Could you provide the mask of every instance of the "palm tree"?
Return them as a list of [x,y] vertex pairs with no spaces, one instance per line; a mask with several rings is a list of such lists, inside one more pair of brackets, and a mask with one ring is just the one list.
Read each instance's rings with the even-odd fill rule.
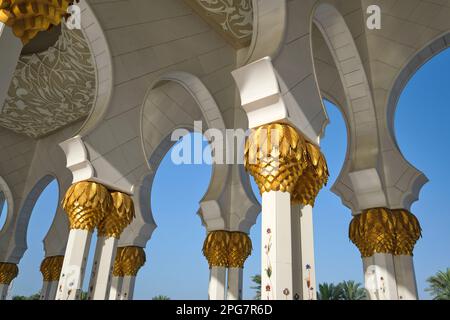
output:
[[450,300],[450,268],[447,268],[446,271],[440,271],[435,275],[428,278],[427,281],[429,283],[430,287],[424,290],[430,293],[434,300]]
[[340,285],[341,284],[336,285],[332,284],[324,283],[323,284],[319,284],[319,290],[317,293],[317,299],[320,300],[341,300],[342,298],[342,289]]
[[256,294],[254,298],[256,300],[260,300],[261,298],[261,275],[257,274],[257,275],[252,276],[251,281],[256,285],[250,288],[256,290]]
[[341,290],[341,298],[344,300],[366,300],[367,298],[366,291],[363,287],[362,288],[360,283],[356,283],[355,281],[351,280],[347,281],[345,281],[341,282],[338,286],[340,286]]
[[152,300],[169,300],[171,299],[167,296],[163,295],[158,295],[154,297],[153,296]]

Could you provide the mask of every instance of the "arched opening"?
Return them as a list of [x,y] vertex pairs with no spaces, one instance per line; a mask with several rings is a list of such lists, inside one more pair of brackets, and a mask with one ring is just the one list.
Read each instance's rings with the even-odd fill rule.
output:
[[420,200],[414,203],[411,210],[418,218],[422,227],[423,237],[418,241],[414,250],[414,258],[417,284],[420,298],[425,299],[432,298],[424,290],[428,285],[426,279],[441,270],[445,270],[450,264],[448,254],[450,239],[448,228],[450,224],[450,210],[447,205],[448,191],[448,183],[450,175],[447,165],[450,160],[450,154],[447,145],[450,138],[450,130],[447,125],[450,117],[450,94],[448,87],[450,80],[450,49],[446,49],[435,56],[420,68],[408,82],[404,90],[399,92],[400,97],[395,115],[395,132],[398,145],[406,159],[419,169],[428,177],[429,181],[420,194]]
[[212,169],[210,164],[205,163],[199,164],[174,164],[172,160],[172,150],[186,139],[190,139],[192,148],[191,153],[193,155],[197,147],[193,141],[200,141],[201,148],[206,154],[210,148],[208,143],[200,133],[190,133],[184,137],[167,151],[157,165],[155,174],[151,188],[151,210],[158,227],[154,232],[146,248],[147,263],[139,272],[136,284],[134,299],[150,300],[161,295],[173,299],[207,299],[208,278],[209,272],[207,262],[201,251],[206,232],[201,220],[196,214],[199,207],[199,203],[206,191],[210,182]]
[[331,4],[320,4],[315,10],[312,18],[311,35],[314,69],[330,122],[321,141],[321,148],[326,158],[330,173],[328,184],[318,195],[313,213],[314,221],[314,243],[316,259],[316,289],[319,290],[319,285],[325,283],[337,285],[343,281],[352,280],[364,286],[364,280],[360,265],[360,255],[348,238],[348,226],[357,206],[352,196],[351,184],[347,177],[350,165],[357,167],[369,149],[375,151],[378,147],[377,132],[372,128],[371,138],[361,143],[359,139],[360,132],[368,127],[367,118],[375,125],[376,119],[367,79],[355,42],[342,15]]
[[43,240],[47,233],[51,225],[55,215],[58,204],[59,189],[57,180],[51,176],[47,176],[40,180],[30,193],[26,201],[30,206],[31,216],[25,225],[26,241],[28,247],[19,264],[19,274],[12,284],[11,292],[12,298],[19,296],[39,298],[38,294],[42,286],[43,281],[40,271],[40,264],[44,257],[44,253]]
[[326,130],[326,134],[321,143],[321,149],[325,156],[329,168],[330,176],[327,186],[322,189],[317,198],[313,213],[314,223],[314,233],[316,264],[316,276],[317,286],[322,283],[332,283],[336,284],[342,281],[354,280],[363,284],[363,276],[359,262],[359,252],[355,249],[353,244],[349,241],[347,232],[349,223],[351,219],[351,210],[343,205],[340,198],[330,190],[337,180],[346,160],[347,145],[348,141],[346,124],[341,110],[335,105],[327,100],[324,100],[330,122]]
[[5,224],[8,212],[8,203],[6,198],[3,192],[1,190],[0,193],[0,232]]

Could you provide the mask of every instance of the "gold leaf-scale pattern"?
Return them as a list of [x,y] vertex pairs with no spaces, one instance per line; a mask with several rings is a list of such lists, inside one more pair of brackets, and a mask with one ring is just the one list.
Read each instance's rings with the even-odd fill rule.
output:
[[87,230],[92,232],[111,210],[112,206],[112,197],[106,188],[100,184],[88,181],[84,181],[72,185],[67,191],[63,200],[62,205],[68,216],[71,229]]
[[19,272],[17,265],[12,263],[0,263],[0,284],[4,284],[9,285],[14,278],[18,275],[18,270]]
[[208,261],[210,267],[228,267],[228,245],[230,238],[229,232],[221,230],[215,231],[209,232],[204,242],[203,249],[203,253]]
[[213,267],[243,268],[245,262],[252,250],[252,241],[246,233],[235,231],[236,232],[221,230],[209,232],[204,242],[203,249],[203,253],[208,261],[210,268]]
[[48,282],[59,281],[61,271],[64,259],[64,256],[53,256],[49,257],[46,257],[42,262],[40,268],[40,270],[43,276],[43,281]]
[[112,209],[110,213],[106,215],[104,219],[100,223],[98,227],[98,236],[109,237],[114,237],[118,239],[123,231],[132,221],[135,215],[133,201],[131,197],[126,194],[119,192],[111,192],[112,202]]
[[247,234],[242,232],[231,232],[229,241],[228,250],[228,268],[243,268],[246,260],[251,253],[252,249],[252,244],[251,240]]
[[146,261],[146,257],[144,249],[140,247],[134,246],[130,246],[126,247],[118,247],[113,269],[113,276],[117,277],[132,276],[136,276],[140,268],[144,265]]
[[245,165],[246,169],[254,178],[258,186],[261,193],[273,191],[289,192],[293,203],[300,203],[306,205],[314,205],[315,198],[322,187],[327,183],[329,174],[327,165],[324,157],[317,146],[307,141],[296,129],[289,125],[277,123],[264,125],[252,130],[249,137],[246,142],[245,151]]
[[349,237],[353,243],[357,246],[361,253],[362,257],[369,257],[376,253],[387,253],[397,255],[412,255],[413,249],[416,242],[421,237],[421,229],[417,218],[412,214],[405,210],[391,210],[387,208],[374,208],[365,210],[361,214],[354,217],[350,223],[349,232]]
[[27,43],[36,36],[38,32],[47,30],[53,25],[55,26],[60,24],[63,17],[67,16],[67,8],[72,1],[68,0],[0,0],[0,22],[12,28],[14,34],[22,40],[23,44]]

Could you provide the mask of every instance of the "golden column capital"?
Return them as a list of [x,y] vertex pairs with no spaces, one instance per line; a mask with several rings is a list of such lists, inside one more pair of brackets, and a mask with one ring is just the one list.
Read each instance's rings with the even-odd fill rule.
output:
[[17,276],[19,271],[17,265],[12,263],[8,263],[0,262],[0,284],[4,284],[9,285],[13,279]]
[[112,204],[112,209],[110,213],[105,216],[98,226],[98,236],[107,237],[113,237],[118,239],[123,231],[132,221],[135,215],[133,202],[132,198],[128,195],[124,193],[118,192],[111,192]]
[[246,260],[251,253],[252,249],[252,243],[250,237],[246,233],[242,232],[230,232],[230,237],[228,247],[228,268],[243,268]]
[[228,267],[228,247],[230,240],[230,234],[228,231],[220,230],[209,232],[204,242],[202,251],[204,255],[208,261],[210,267]]
[[144,265],[146,261],[146,257],[144,249],[140,247],[134,246],[130,246],[126,247],[118,247],[116,257],[114,264],[113,272],[113,276],[117,277],[132,276],[136,276],[140,268]]
[[319,191],[327,182],[329,174],[325,159],[319,148],[312,143],[306,140],[304,136],[293,127],[287,124],[277,123],[271,123],[259,127],[252,130],[245,146],[245,168],[254,178],[258,186],[261,193],[273,191],[290,192],[292,203],[301,203],[305,205],[314,205],[314,201]]
[[52,26],[60,25],[62,19],[67,15],[67,9],[69,5],[74,0],[0,0],[0,22],[12,28],[14,34],[21,39],[23,44],[28,43],[31,39],[35,37],[38,32],[47,30]]
[[89,230],[91,233],[111,210],[112,206],[112,198],[107,189],[102,185],[94,182],[84,181],[72,185],[67,191],[63,200],[62,205],[68,216],[70,224],[70,229]]
[[421,229],[417,218],[406,210],[393,210],[386,208],[374,208],[367,209],[352,219],[349,229],[349,238],[360,250],[362,257],[369,257],[376,253],[386,253],[396,255],[412,255],[414,245],[421,235]]
[[395,209],[391,211],[395,218],[395,226],[396,246],[394,254],[397,255],[408,255],[412,256],[414,247],[416,242],[421,236],[421,227],[419,222],[415,215],[406,210],[402,209]]
[[42,262],[40,268],[40,270],[43,276],[43,281],[48,282],[59,281],[61,271],[64,259],[64,256],[53,256],[49,257],[46,257]]

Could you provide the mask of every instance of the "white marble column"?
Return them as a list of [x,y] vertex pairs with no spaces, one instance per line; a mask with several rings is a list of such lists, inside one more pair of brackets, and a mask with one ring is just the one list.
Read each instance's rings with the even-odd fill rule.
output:
[[122,280],[122,283],[120,291],[120,300],[133,300],[134,290],[135,286],[136,276],[125,275]]
[[131,222],[134,216],[134,206],[132,198],[128,195],[120,192],[111,192],[112,209],[98,225],[98,233],[97,242],[91,277],[89,288],[89,294],[88,299],[93,300],[108,300],[112,276],[117,250],[118,240],[123,231]]
[[371,300],[398,300],[396,279],[395,278],[394,257],[392,254],[376,253],[372,256],[363,258],[363,262],[365,283],[365,287],[369,295]]
[[58,281],[44,281],[42,286],[40,300],[55,300],[57,290],[58,286]]
[[293,263],[293,276],[294,300],[316,300],[317,298],[316,294],[315,265],[314,249],[313,226],[313,211],[311,206],[296,205],[292,207],[292,233]]
[[109,300],[120,300],[120,296],[123,282],[123,277],[113,276],[112,278],[109,296]]
[[23,45],[20,39],[14,35],[10,27],[7,26],[0,22],[0,90],[0,113],[4,105],[4,102],[8,92],[12,78],[18,62]]
[[8,293],[9,288],[9,284],[1,283],[0,284],[0,300],[6,300]]
[[262,193],[262,249],[261,258],[262,262],[261,271],[261,300],[293,300],[293,280],[291,222],[291,201],[290,194],[286,192],[274,191]]
[[212,266],[210,269],[210,276],[209,281],[208,296],[209,300],[225,300],[226,278],[226,267],[220,267]]
[[312,206],[302,206],[300,210],[301,210],[300,224],[301,226],[301,240],[302,256],[302,260],[303,300],[317,300],[317,291],[315,271],[314,237],[313,220],[313,210]]
[[89,287],[89,294],[88,299],[97,300],[107,300],[109,297],[109,292],[111,284],[112,273],[113,265],[115,258],[118,240],[113,237],[109,237],[99,236],[97,239],[96,249],[94,259]]
[[70,231],[64,260],[56,296],[56,300],[76,300],[80,299],[84,277],[90,246],[92,235],[92,231],[73,229]]
[[227,281],[228,285],[227,292],[227,300],[242,300],[243,290],[243,269],[241,268],[229,268],[228,271],[228,277]]
[[121,247],[117,248],[117,252],[114,264],[112,287],[109,296],[109,300],[131,300],[133,299],[135,283],[137,274],[140,269],[146,262],[146,256],[143,248],[134,246],[130,246],[128,247]]
[[418,300],[418,293],[416,281],[415,272],[413,261],[413,256],[407,255],[399,255],[394,257],[394,263],[398,297],[399,300]]

